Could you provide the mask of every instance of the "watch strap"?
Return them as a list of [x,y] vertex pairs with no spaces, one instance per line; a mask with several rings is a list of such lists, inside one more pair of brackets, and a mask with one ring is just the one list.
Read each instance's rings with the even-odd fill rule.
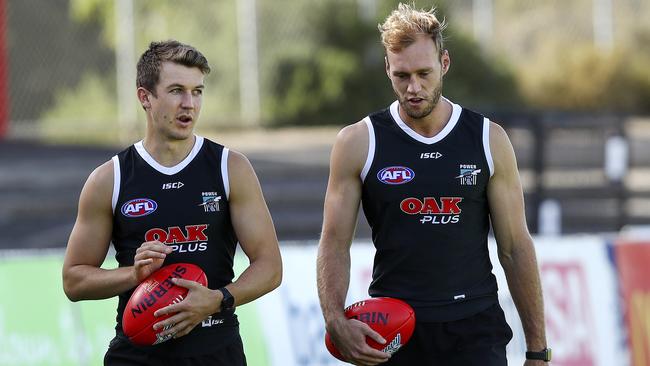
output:
[[223,311],[229,311],[234,309],[234,298],[230,292],[226,287],[222,287],[218,289],[223,295],[223,297],[221,301],[220,310]]
[[541,360],[547,362],[551,361],[551,359],[552,353],[550,348],[546,348],[541,351],[533,352],[535,351],[527,351],[525,355],[527,360]]

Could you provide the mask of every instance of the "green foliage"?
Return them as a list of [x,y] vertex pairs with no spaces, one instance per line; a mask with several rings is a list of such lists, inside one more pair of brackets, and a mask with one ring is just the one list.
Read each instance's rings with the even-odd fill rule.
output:
[[269,72],[275,77],[270,81],[270,96],[267,104],[270,108],[271,119],[276,124],[312,125],[319,124],[343,124],[356,121],[364,117],[367,113],[384,105],[389,101],[392,94],[383,69],[383,59],[376,36],[376,24],[360,21],[357,4],[349,1],[335,6],[325,3],[312,7],[311,11],[306,15],[309,28],[319,30],[313,37],[309,45],[289,45],[286,52],[279,56],[277,62]]
[[77,86],[60,90],[56,96],[55,106],[42,116],[41,129],[43,136],[52,139],[65,140],[74,139],[78,140],[99,139],[115,139],[117,135],[116,120],[116,98],[113,92],[114,81],[108,85],[102,76],[91,74],[85,74]]
[[[230,123],[239,117],[239,98],[237,45],[236,2],[224,0],[193,0],[183,1],[181,7],[179,2],[164,0],[137,1],[133,0],[134,24],[134,40],[136,51],[136,59],[147,48],[150,42],[169,39],[175,39],[195,46],[209,59],[212,71],[206,79],[206,89],[201,117],[203,125]],[[71,0],[71,13],[73,18],[81,24],[98,19],[103,27],[103,41],[115,50],[116,45],[115,36],[116,32],[115,9],[116,1],[86,0]],[[104,74],[104,79],[113,90],[115,82],[108,83],[108,79],[114,79],[114,75]]]
[[482,52],[478,44],[468,37],[449,28],[446,46],[449,50],[451,62],[450,71],[445,75],[443,93],[451,99],[465,106],[479,110],[487,108],[496,109],[509,109],[518,108],[521,101],[513,68],[503,60],[499,60],[493,56]]
[[645,113],[650,112],[650,106],[647,102],[650,98],[650,70],[647,66],[650,62],[650,52],[620,49],[610,52],[605,52],[592,46],[583,46],[561,50],[562,57],[555,58],[553,62],[523,69],[521,77],[527,96],[531,103],[541,108],[566,110],[597,111],[607,110],[611,111]]
[[[392,0],[383,2],[379,7],[387,9],[374,21],[364,22],[358,13],[358,7],[353,3],[338,4],[334,6],[313,7],[309,23],[311,27],[320,31],[310,52],[286,52],[272,73],[276,76],[272,84],[272,120],[278,124],[343,124],[359,120],[372,111],[385,107],[395,98],[384,70],[384,51],[379,40],[377,26],[398,3]],[[467,37],[454,31],[453,24],[449,29],[447,46],[450,51],[452,62],[451,70],[445,77],[443,94],[462,104],[478,108],[489,105],[508,107],[516,106],[520,101],[513,72],[505,63],[493,60],[481,52],[479,46]],[[438,14],[444,15],[444,9],[440,8]]]
[[[495,2],[495,44],[479,44],[461,30],[460,24],[466,20],[446,11],[457,3],[437,0],[438,16],[449,21],[446,45],[451,55],[451,68],[444,79],[443,94],[458,103],[479,110],[534,108],[571,109],[606,109],[641,112],[649,110],[650,84],[650,50],[637,48],[650,38],[647,26],[636,31],[634,41],[623,44],[614,53],[606,53],[574,41],[590,31],[589,26],[575,26],[574,38],[561,36],[566,32],[557,22],[575,23],[584,16],[583,9],[589,1],[581,0],[558,11],[559,0],[537,5],[525,4],[512,0]],[[296,1],[292,0],[256,0],[260,90],[262,122],[267,126],[292,125],[346,124],[359,120],[372,111],[385,107],[395,98],[384,70],[384,51],[380,43],[377,27],[396,6],[399,0],[364,2],[353,0]],[[137,56],[153,41],[172,38],[194,45],[207,56],[214,71],[206,79],[201,127],[238,126],[240,117],[240,64],[238,48],[237,2],[226,0],[188,0],[181,3],[167,0],[134,1],[134,40]],[[115,117],[115,77],[111,70],[92,69],[78,73],[76,80],[57,91],[56,105],[44,115],[49,119],[89,120]],[[101,43],[111,48],[115,48],[115,1],[87,0],[70,0],[70,15],[82,28],[88,24],[102,24]],[[433,4],[427,1],[415,1],[415,7],[429,9]],[[503,55],[511,55],[507,62]]]

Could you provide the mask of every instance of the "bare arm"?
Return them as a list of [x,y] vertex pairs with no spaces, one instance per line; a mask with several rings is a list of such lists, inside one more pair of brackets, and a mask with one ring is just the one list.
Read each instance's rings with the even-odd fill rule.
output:
[[263,196],[258,179],[249,161],[241,153],[231,152],[229,156],[229,171],[231,192],[229,198],[234,229],[243,250],[250,262],[249,266],[232,285],[227,286],[235,299],[237,305],[245,304],[271,291],[280,285],[282,276],[282,264],[277,237],[270,214]]
[[160,267],[165,256],[171,250],[158,242],[147,242],[137,252],[134,266],[114,269],[104,269],[100,268],[106,256],[111,241],[113,218],[111,204],[113,185],[113,165],[110,160],[93,171],[84,185],[80,196],[77,218],[68,242],[62,271],[64,291],[70,300],[75,301],[81,300],[110,298],[134,287],[144,278],[154,270]]
[[344,315],[344,306],[350,278],[350,248],[355,229],[361,196],[362,183],[359,177],[367,156],[368,137],[367,127],[362,121],[345,128],[339,133],[331,154],[330,175],[325,199],[323,228],[317,258],[317,282],[320,302],[327,329],[337,347],[346,359],[355,363],[372,365],[388,360],[388,354],[370,348],[365,342],[365,336],[369,336],[383,344],[383,339],[365,324],[355,320],[347,320]]
[[495,172],[488,185],[488,197],[492,222],[498,247],[498,254],[500,262],[504,269],[509,288],[522,322],[528,350],[539,351],[546,348],[546,344],[543,301],[541,286],[533,241],[528,231],[525,216],[523,194],[516,163],[515,155],[511,144],[504,130],[496,124],[492,123],[490,130],[490,144],[495,165]]

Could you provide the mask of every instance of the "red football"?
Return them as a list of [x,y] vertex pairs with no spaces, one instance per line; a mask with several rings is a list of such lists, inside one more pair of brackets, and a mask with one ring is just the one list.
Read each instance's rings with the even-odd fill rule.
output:
[[171,278],[180,278],[197,282],[207,287],[207,277],[201,268],[193,264],[185,263],[177,263],[161,267],[142,282],[138,286],[132,294],[123,312],[122,324],[125,335],[136,345],[153,345],[169,340],[171,336],[163,337],[158,334],[164,330],[154,331],[153,325],[173,315],[169,314],[158,317],[154,317],[154,312],[163,307],[182,301],[187,294],[188,289],[173,284]]
[[[371,339],[367,338],[367,343],[373,348],[392,354],[396,352],[404,345],[408,342],[413,333],[415,325],[415,315],[413,310],[410,305],[403,301],[398,299],[386,297],[378,297],[357,302],[349,306],[345,310],[345,314],[348,319],[353,318],[368,324],[371,328],[380,334],[387,342],[386,344],[380,344]],[[336,347],[332,342],[328,333],[325,334],[325,343],[328,350],[332,355],[340,360],[345,361]]]

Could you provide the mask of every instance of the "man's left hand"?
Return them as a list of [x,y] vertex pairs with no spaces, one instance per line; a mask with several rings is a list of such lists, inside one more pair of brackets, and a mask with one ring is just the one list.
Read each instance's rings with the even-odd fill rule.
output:
[[177,278],[171,279],[175,285],[187,288],[189,290],[185,298],[180,303],[169,305],[156,311],[153,315],[157,317],[167,314],[175,314],[158,323],[154,324],[154,330],[159,330],[168,327],[165,331],[161,332],[161,336],[165,336],[170,334],[175,338],[181,337],[188,334],[195,326],[210,315],[219,311],[222,297],[221,292],[209,289],[196,282]]

